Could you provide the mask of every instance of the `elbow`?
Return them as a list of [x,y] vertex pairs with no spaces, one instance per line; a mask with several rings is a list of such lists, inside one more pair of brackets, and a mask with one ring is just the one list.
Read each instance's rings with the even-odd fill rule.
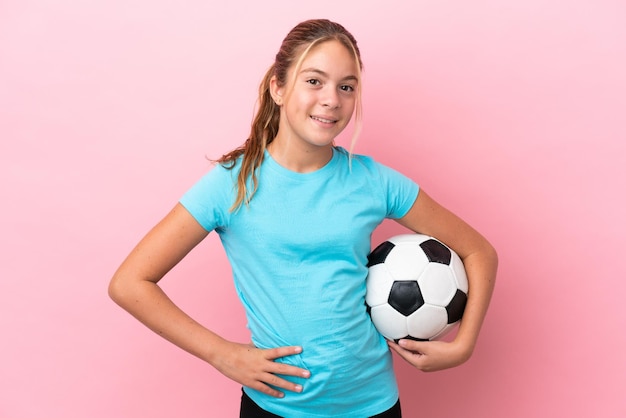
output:
[[119,289],[119,285],[114,276],[110,281],[108,285],[108,289],[107,290],[109,298],[113,300],[116,304],[119,297],[119,293],[120,291]]
[[497,268],[499,260],[498,254],[494,246],[489,243],[488,243],[486,251],[489,259],[490,259],[496,268]]
[[480,276],[488,277],[490,282],[495,282],[495,278],[497,273],[499,258],[497,251],[493,245],[488,240],[483,237],[480,243],[475,247],[474,251],[462,260],[466,267],[471,266],[475,266],[476,268],[480,268]]
[[496,276],[498,267],[499,259],[498,254],[495,248],[491,244],[487,242],[484,251],[485,256],[484,261],[485,259],[487,265],[491,271],[492,281],[496,282],[495,281]]
[[108,287],[107,292],[108,290],[108,295],[117,305],[124,306],[125,295],[128,293],[125,289],[123,282],[116,273],[110,281]]
[[108,295],[111,299],[114,302],[122,308],[128,311],[133,309],[137,302],[144,299],[148,296],[149,288],[155,284],[155,283],[137,278],[133,274],[116,272],[110,281],[108,287]]

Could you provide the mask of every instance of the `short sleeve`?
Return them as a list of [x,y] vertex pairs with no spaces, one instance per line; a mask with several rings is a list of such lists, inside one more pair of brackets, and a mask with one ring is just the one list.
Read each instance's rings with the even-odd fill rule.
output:
[[233,172],[218,164],[208,172],[188,190],[184,194],[179,201],[201,225],[205,230],[210,231],[227,226],[230,208],[233,203],[234,189]]
[[378,170],[382,184],[383,190],[386,196],[387,208],[387,217],[394,219],[400,218],[407,214],[413,205],[419,193],[419,186],[415,181],[401,173],[383,164],[377,163]]

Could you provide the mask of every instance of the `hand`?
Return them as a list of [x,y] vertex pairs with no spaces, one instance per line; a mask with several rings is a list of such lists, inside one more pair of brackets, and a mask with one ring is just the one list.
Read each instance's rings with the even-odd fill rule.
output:
[[268,349],[259,349],[252,345],[225,342],[224,346],[212,364],[224,375],[241,384],[271,396],[282,398],[285,394],[271,387],[272,386],[296,392],[302,392],[302,386],[291,382],[276,375],[296,376],[303,378],[310,378],[310,372],[304,369],[273,361],[276,359],[302,353],[302,347],[291,346]]
[[468,360],[471,355],[471,350],[467,350],[458,343],[453,342],[433,341],[417,341],[406,339],[402,339],[397,344],[392,341],[388,341],[388,345],[406,361],[418,369],[422,371],[428,372],[441,370],[458,366]]

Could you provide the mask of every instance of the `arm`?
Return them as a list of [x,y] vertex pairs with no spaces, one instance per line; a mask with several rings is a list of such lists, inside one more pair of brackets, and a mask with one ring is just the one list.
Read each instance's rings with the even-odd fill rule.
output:
[[148,233],[131,252],[115,273],[109,285],[109,295],[119,305],[156,333],[188,352],[207,362],[228,377],[244,385],[274,396],[282,396],[281,392],[272,388],[268,384],[296,392],[302,390],[299,386],[278,377],[277,374],[308,377],[307,371],[272,361],[277,358],[295,354],[301,351],[301,347],[282,347],[266,350],[257,349],[250,345],[238,344],[227,341],[195,321],[174,304],[158,285],[159,280],[209,234],[182,205],[177,204],[171,212]]
[[494,289],[498,261],[495,250],[488,241],[468,224],[436,202],[421,189],[413,206],[405,216],[397,221],[402,225],[418,233],[432,236],[442,241],[456,252],[463,260],[469,283],[468,299],[463,318],[455,339],[449,343],[440,341],[420,342],[409,340],[401,340],[398,344],[390,342],[390,347],[419,370],[432,371],[458,366],[468,360],[472,354]]

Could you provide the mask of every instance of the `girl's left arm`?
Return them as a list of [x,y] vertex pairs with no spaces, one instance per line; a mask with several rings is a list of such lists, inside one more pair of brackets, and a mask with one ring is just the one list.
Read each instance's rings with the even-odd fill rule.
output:
[[437,341],[421,342],[410,340],[400,340],[398,344],[392,341],[389,342],[390,347],[411,364],[422,371],[435,371],[457,366],[468,360],[471,356],[475,347],[481,327],[489,305],[495,283],[498,260],[495,249],[482,235],[461,219],[435,201],[421,189],[418,197],[409,212],[397,222],[415,232],[435,237],[453,249],[463,260],[469,284],[468,298],[461,324],[453,341],[449,342]]

